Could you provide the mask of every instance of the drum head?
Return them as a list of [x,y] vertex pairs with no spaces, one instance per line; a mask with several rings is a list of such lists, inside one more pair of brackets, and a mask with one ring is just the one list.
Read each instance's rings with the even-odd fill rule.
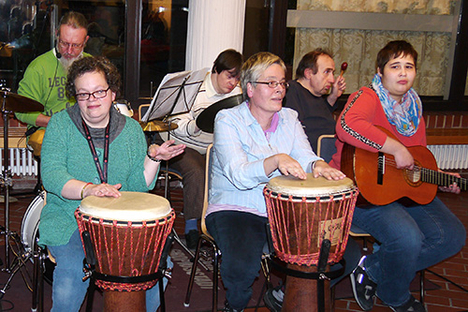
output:
[[328,180],[322,177],[314,178],[312,173],[308,173],[306,181],[290,176],[279,176],[271,179],[267,185],[267,188],[274,193],[289,195],[300,197],[308,197],[313,198],[345,193],[354,189],[354,185],[352,179],[346,178],[338,181],[332,180]]
[[170,215],[172,209],[168,200],[163,197],[154,194],[137,192],[121,192],[122,196],[118,198],[108,197],[102,197],[90,196],[83,199],[79,208],[81,213],[105,220],[128,221],[137,222],[158,220]]
[[35,197],[28,207],[23,217],[21,228],[21,239],[23,244],[26,251],[31,251],[34,245],[37,232],[40,220],[41,213],[45,202],[46,192],[44,191]]

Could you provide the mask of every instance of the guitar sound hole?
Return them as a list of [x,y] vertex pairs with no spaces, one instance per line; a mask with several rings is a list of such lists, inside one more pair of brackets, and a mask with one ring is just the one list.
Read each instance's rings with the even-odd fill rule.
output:
[[421,180],[421,170],[419,166],[415,166],[413,170],[411,170],[405,169],[405,173],[406,179],[409,184],[418,184]]

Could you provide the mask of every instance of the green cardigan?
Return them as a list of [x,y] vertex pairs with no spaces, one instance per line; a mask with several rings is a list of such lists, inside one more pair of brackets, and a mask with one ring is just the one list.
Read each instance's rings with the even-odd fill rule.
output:
[[[70,200],[61,196],[61,192],[65,184],[72,179],[97,184],[101,182],[87,141],[74,124],[66,110],[54,115],[51,119],[46,130],[41,153],[41,172],[43,184],[47,193],[46,204],[42,211],[39,228],[41,245],[57,246],[67,244],[72,234],[78,228],[74,213],[80,204],[80,200]],[[155,180],[148,188],[144,176],[144,161],[147,150],[147,144],[142,130],[138,122],[125,116],[125,125],[122,131],[115,140],[111,142],[109,149],[108,184],[122,183],[121,191],[131,191],[146,192],[154,187]],[[96,148],[102,166],[103,149]]]

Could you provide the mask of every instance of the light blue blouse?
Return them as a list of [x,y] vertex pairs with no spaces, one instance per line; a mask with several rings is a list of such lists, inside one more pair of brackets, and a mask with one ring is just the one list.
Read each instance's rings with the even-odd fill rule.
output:
[[207,214],[221,210],[242,210],[266,217],[266,204],[263,195],[263,188],[272,177],[278,176],[282,174],[277,168],[269,177],[265,174],[263,163],[266,158],[279,153],[287,154],[299,162],[306,172],[311,172],[313,162],[321,159],[312,150],[306,135],[297,117],[297,112],[288,108],[283,108],[278,112],[279,120],[277,129],[271,135],[268,141],[260,125],[250,112],[247,101],[235,107],[220,111],[216,116],[214,132],[214,143],[212,151],[210,171],[209,205]]

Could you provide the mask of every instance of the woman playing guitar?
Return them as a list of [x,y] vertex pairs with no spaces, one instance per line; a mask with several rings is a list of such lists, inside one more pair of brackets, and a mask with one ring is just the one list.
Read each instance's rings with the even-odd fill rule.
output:
[[[465,243],[466,232],[462,224],[436,196],[425,204],[417,204],[408,207],[395,200],[384,205],[373,205],[355,208],[353,223],[369,233],[381,244],[378,251],[362,259],[351,275],[354,295],[362,310],[371,310],[374,302],[373,296],[377,296],[394,311],[425,311],[425,307],[410,294],[409,286],[417,271],[427,268],[459,252]],[[343,160],[347,153],[342,154],[345,143],[354,147],[374,153],[388,154],[396,168],[410,171],[419,166],[410,151],[413,146],[426,146],[425,124],[422,115],[421,100],[412,87],[416,76],[417,51],[407,41],[391,41],[379,52],[377,58],[377,71],[370,85],[351,95],[337,122],[337,151],[330,164],[337,169],[345,167]],[[386,170],[381,170],[381,174],[367,179],[378,185],[384,183],[387,178],[382,173]],[[459,187],[454,183],[442,190],[460,193]],[[385,168],[385,162],[377,164]],[[355,172],[363,169],[354,167]],[[372,166],[368,164],[362,167]]]

